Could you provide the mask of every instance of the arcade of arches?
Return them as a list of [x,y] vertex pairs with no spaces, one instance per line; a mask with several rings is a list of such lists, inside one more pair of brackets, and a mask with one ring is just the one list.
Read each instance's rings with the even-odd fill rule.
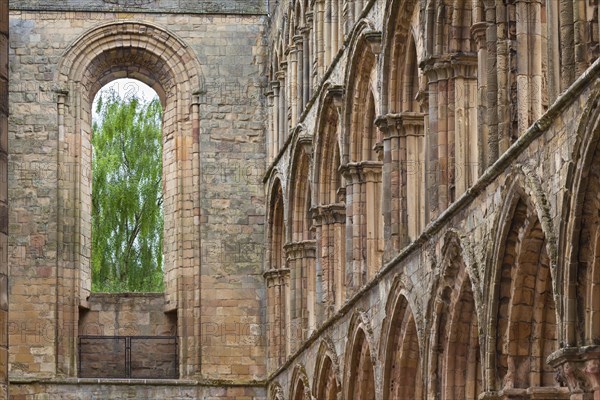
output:
[[[0,56],[0,89],[3,63],[8,51],[10,108],[8,129],[0,123],[0,171],[8,175],[8,196],[0,184],[0,216],[0,319],[6,328],[0,342],[1,399],[84,398],[325,400],[600,399],[600,60],[600,5],[591,0],[237,0],[215,2],[99,0],[21,1],[10,4],[10,40]],[[138,79],[155,88],[163,105],[163,192],[165,196],[164,294],[107,296],[90,293],[90,101],[101,86],[122,76]],[[80,339],[86,335],[141,337],[165,335],[166,329],[177,337],[177,379],[144,380],[81,376]],[[8,167],[2,163],[8,138]]]

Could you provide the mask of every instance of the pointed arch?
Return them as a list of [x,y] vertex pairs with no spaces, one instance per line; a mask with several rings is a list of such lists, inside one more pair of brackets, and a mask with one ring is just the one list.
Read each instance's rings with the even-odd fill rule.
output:
[[322,297],[317,300],[321,307],[321,318],[325,319],[331,316],[342,304],[345,299],[345,267],[346,253],[345,232],[346,212],[345,195],[346,191],[345,182],[340,172],[340,152],[339,139],[341,134],[340,110],[344,88],[327,83],[321,94],[316,124],[314,152],[313,176],[314,198],[313,218],[317,245],[317,263],[318,277],[317,288],[321,289]]
[[353,316],[349,325],[348,338],[345,354],[345,391],[344,398],[350,400],[375,399],[375,382],[374,359],[371,352],[373,346],[372,330],[363,312],[357,311]]
[[418,56],[414,34],[411,29],[411,21],[419,18],[420,8],[418,0],[387,0],[385,15],[391,16],[385,20],[383,29],[381,75],[383,84],[381,88],[381,100],[382,114],[391,113],[397,113],[403,111],[418,111],[420,107],[416,102],[419,88],[419,79]]
[[494,254],[494,266],[491,283],[488,326],[496,328],[490,333],[487,352],[490,364],[488,368],[492,375],[488,378],[492,386],[497,390],[524,389],[543,386],[558,391],[553,369],[545,363],[550,354],[558,348],[558,322],[553,284],[552,267],[549,255],[548,237],[535,206],[523,188],[520,179],[515,179],[509,187],[508,195],[501,213],[501,225],[495,241],[497,245]]
[[444,242],[440,278],[436,285],[430,309],[433,319],[430,341],[429,373],[432,378],[430,379],[429,396],[441,399],[477,399],[484,388],[482,354],[480,344],[480,320],[477,310],[481,309],[481,297],[478,289],[477,264],[467,267],[467,258],[463,246],[457,232],[448,232]]
[[600,115],[598,108],[600,101],[600,91],[597,86],[590,97],[580,120],[572,158],[573,162],[566,180],[567,187],[572,182],[570,187],[573,197],[565,213],[568,217],[561,228],[561,237],[566,237],[560,248],[566,253],[563,264],[565,285],[563,289],[568,299],[565,319],[568,324],[565,328],[565,341],[571,346],[582,346],[595,344],[600,334],[600,264],[600,226],[598,193],[600,193],[600,153],[598,144],[600,143]]
[[337,400],[341,394],[341,383],[339,367],[339,362],[334,345],[329,337],[325,337],[321,342],[317,356],[314,373],[313,396],[319,400]]
[[316,282],[317,278],[315,268],[316,244],[314,238],[314,230],[312,224],[312,211],[311,184],[310,179],[312,148],[312,137],[306,134],[301,124],[295,134],[295,139],[291,151],[292,156],[289,179],[290,185],[288,220],[288,236],[289,240],[285,246],[287,260],[290,271],[291,289],[291,300],[292,342],[299,344],[306,340],[316,325]]
[[272,370],[283,364],[289,352],[290,322],[289,303],[290,295],[289,270],[287,266],[284,244],[285,240],[285,206],[283,189],[277,171],[273,171],[271,177],[268,193],[269,206],[267,212],[267,239],[268,247],[266,256],[267,264],[264,275],[266,283],[267,297],[268,349],[268,366]]
[[383,154],[382,135],[375,123],[375,118],[379,112],[379,102],[377,86],[377,63],[381,38],[381,34],[369,28],[370,24],[367,20],[359,22],[359,28],[352,39],[348,65],[345,78],[346,95],[344,105],[344,133],[342,151],[342,172],[346,181],[347,237],[347,288],[353,293],[372,278],[381,266],[383,253],[382,172],[382,158]]
[[383,323],[382,336],[380,343],[380,359],[384,360],[383,371],[383,400],[410,399],[421,400],[425,398],[425,391],[422,355],[418,331],[413,311],[414,307],[409,302],[407,298],[408,288],[397,275],[394,280],[386,305],[386,316]]
[[289,400],[304,400],[310,397],[310,393],[311,393],[309,381],[306,371],[303,365],[297,364],[294,368],[292,375],[291,381],[290,392]]

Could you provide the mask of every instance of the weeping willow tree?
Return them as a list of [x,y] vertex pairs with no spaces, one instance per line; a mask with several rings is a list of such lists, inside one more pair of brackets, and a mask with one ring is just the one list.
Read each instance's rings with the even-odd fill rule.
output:
[[161,131],[162,109],[158,99],[146,103],[135,97],[123,99],[113,90],[99,99],[96,110],[100,118],[93,124],[92,149],[92,290],[99,292],[154,292],[163,290],[162,256],[163,234],[162,160],[162,138]]

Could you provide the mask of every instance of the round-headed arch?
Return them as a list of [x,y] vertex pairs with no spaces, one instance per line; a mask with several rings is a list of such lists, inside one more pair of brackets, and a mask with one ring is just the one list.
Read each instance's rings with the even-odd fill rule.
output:
[[91,29],[80,37],[67,49],[57,70],[57,77],[62,89],[68,90],[71,84],[75,82],[80,83],[87,92],[87,97],[91,99],[100,88],[114,79],[126,77],[137,79],[147,84],[157,92],[164,107],[167,99],[176,95],[183,101],[192,102],[191,96],[200,89],[203,81],[201,68],[196,56],[190,47],[172,33],[155,24],[128,20],[106,23]]

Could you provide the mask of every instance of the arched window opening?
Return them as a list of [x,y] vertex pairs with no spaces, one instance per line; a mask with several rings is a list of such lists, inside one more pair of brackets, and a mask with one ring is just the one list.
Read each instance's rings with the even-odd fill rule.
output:
[[154,90],[140,81],[128,79],[119,79],[104,86],[96,95],[93,106],[92,161],[92,251],[91,255],[92,275],[92,290],[98,292],[161,292],[163,288],[163,223],[162,118],[162,107]]

